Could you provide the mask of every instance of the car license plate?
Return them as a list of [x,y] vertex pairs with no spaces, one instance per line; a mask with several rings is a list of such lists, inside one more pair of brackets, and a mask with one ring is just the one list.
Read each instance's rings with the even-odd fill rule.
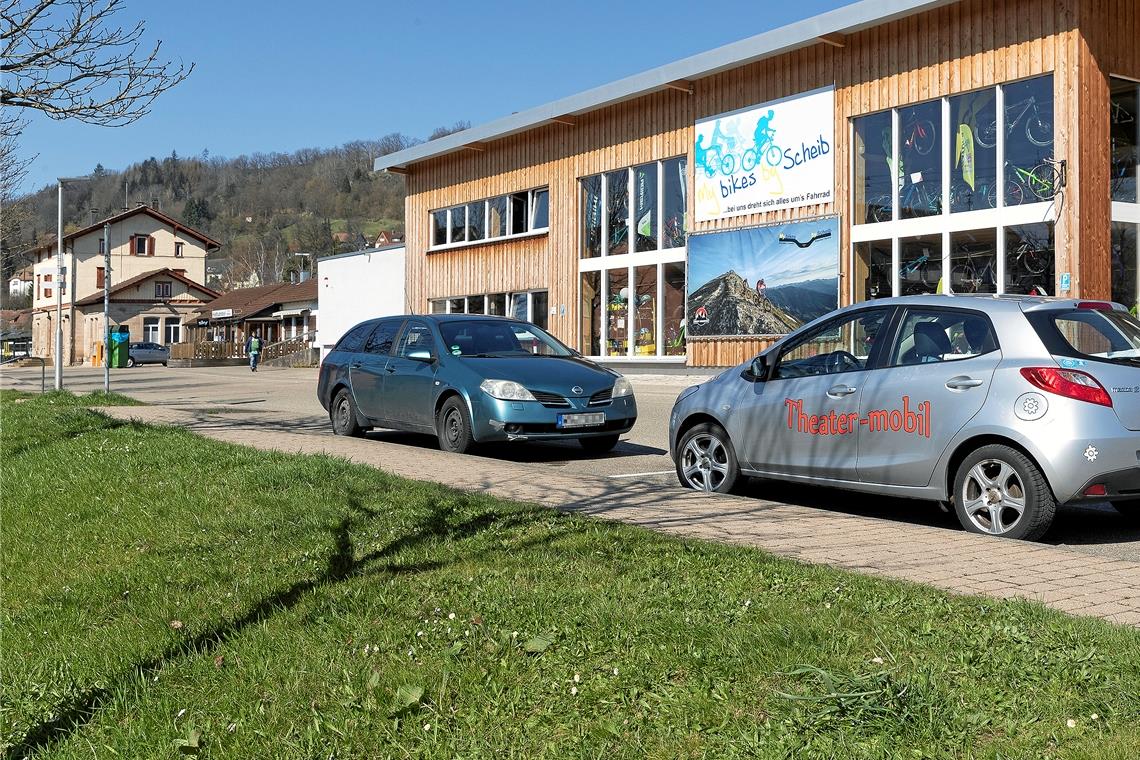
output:
[[586,427],[604,425],[606,417],[604,413],[584,413],[582,414],[559,414],[557,420],[557,427],[561,428]]

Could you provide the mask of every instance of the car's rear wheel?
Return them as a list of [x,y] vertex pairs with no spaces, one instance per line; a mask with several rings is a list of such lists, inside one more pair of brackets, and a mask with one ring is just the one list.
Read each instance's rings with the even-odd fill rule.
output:
[[363,432],[363,428],[358,424],[356,407],[351,394],[347,389],[342,389],[336,395],[330,408],[330,417],[334,434],[342,436],[360,436]]
[[989,444],[981,447],[967,456],[958,467],[954,483],[955,509],[961,523],[966,530],[977,533],[1024,540],[1036,540],[1046,533],[1054,518],[1057,504],[1046,480],[1037,465],[1022,452],[1002,444]]
[[474,441],[465,402],[459,396],[452,396],[443,405],[437,418],[437,434],[441,450],[452,453],[466,453],[473,447]]
[[609,435],[577,439],[582,448],[588,452],[598,454],[609,452],[616,446],[620,438],[618,434]]
[[727,433],[721,426],[714,423],[701,423],[688,430],[682,437],[678,445],[678,454],[676,462],[676,471],[681,484],[695,490],[726,493],[733,489],[740,474],[738,463],[732,443]]

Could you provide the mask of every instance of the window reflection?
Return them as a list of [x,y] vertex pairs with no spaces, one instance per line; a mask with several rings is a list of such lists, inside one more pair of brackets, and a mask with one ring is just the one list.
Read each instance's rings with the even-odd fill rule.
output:
[[657,162],[636,167],[634,173],[635,207],[634,216],[637,236],[635,250],[639,252],[657,250],[657,179],[658,167]]
[[607,291],[608,295],[607,314],[607,355],[627,355],[629,346],[628,335],[628,319],[629,303],[628,272],[626,268],[607,271]]
[[662,248],[676,248],[685,246],[686,236],[686,200],[687,182],[686,178],[687,160],[684,156],[662,162],[663,188],[662,196],[663,200],[662,231],[661,230]]
[[893,296],[892,269],[892,240],[879,240],[881,241],[861,242],[855,244],[855,282],[862,282],[864,286],[855,293],[857,302]]
[[620,170],[606,174],[607,212],[608,237],[606,249],[606,255],[619,255],[629,252],[628,227],[629,208],[628,203],[628,170]]
[[853,189],[855,200],[855,211],[854,216],[856,223],[871,223],[891,220],[893,207],[892,196],[892,117],[889,111],[855,119],[855,176]]
[[663,312],[662,317],[664,346],[663,353],[667,356],[681,356],[685,354],[685,265],[681,263],[663,264]]
[[586,259],[601,256],[602,215],[601,175],[594,175],[582,179],[583,246],[582,257]]
[[1111,163],[1110,186],[1112,201],[1136,203],[1138,199],[1137,189],[1140,154],[1138,147],[1140,140],[1140,83],[1115,78],[1110,80],[1110,159]]
[[1140,225],[1119,222],[1112,224],[1111,263],[1112,300],[1124,304],[1136,315],[1140,299],[1140,270],[1138,270],[1138,242]]
[[939,132],[941,123],[941,100],[934,100],[914,106],[901,112],[899,149],[900,153],[900,193],[899,198],[900,214],[902,218],[914,218],[942,214],[942,160],[941,141]]
[[[1012,205],[1051,199],[1055,191],[1051,173],[1044,161],[1053,159],[1053,84],[1051,75],[1004,85],[1005,119],[1005,147],[1006,177],[1005,204]],[[997,133],[996,121],[982,128],[978,139],[984,145],[992,145]]]
[[936,292],[940,283],[942,272],[942,235],[926,235],[900,239],[900,268],[899,273],[901,295],[927,294]]
[[640,355],[656,355],[657,270],[657,265],[635,267],[636,301],[633,305],[635,354]]
[[595,356],[600,355],[601,343],[602,308],[601,291],[601,279],[599,271],[581,273],[580,307],[582,351],[588,355]]

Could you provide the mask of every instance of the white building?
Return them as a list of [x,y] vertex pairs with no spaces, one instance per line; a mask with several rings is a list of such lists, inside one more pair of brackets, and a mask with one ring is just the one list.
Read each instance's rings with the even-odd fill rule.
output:
[[9,297],[22,297],[30,295],[34,284],[33,274],[31,268],[26,268],[13,274],[9,281]]
[[405,313],[405,249],[402,244],[379,248],[368,249],[325,257],[318,260],[318,295],[320,322],[318,337],[322,360],[347,330],[362,321],[378,317]]

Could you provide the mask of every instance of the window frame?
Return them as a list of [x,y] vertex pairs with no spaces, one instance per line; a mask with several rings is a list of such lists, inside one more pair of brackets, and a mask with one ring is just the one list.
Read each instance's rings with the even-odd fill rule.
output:
[[[770,364],[765,381],[770,382],[781,380],[799,380],[808,378],[847,374],[858,371],[870,371],[886,368],[883,357],[885,343],[894,344],[894,335],[897,334],[900,308],[887,305],[876,305],[872,303],[863,308],[856,309],[839,314],[793,342],[786,339],[779,344],[775,352],[775,358]],[[859,318],[872,311],[883,311],[885,315],[879,333],[891,336],[888,341],[876,340],[863,368],[857,370],[853,369],[838,372],[782,378],[776,375],[778,368],[786,355],[802,345],[814,335],[820,334],[834,327]]]
[[172,281],[155,281],[155,298],[157,299],[166,300],[172,298],[173,289],[172,285]]
[[[441,208],[433,209],[428,212],[429,228],[429,238],[428,253],[494,243],[509,240],[546,235],[550,230],[550,211],[551,197],[549,184],[466,202],[457,202]],[[468,207],[482,204],[482,217],[483,237],[475,239],[470,238],[467,222],[469,216]],[[525,194],[526,198],[522,232],[512,232],[515,221],[515,207],[511,197]],[[492,204],[501,199],[505,200],[502,226],[505,234],[498,234],[498,229],[492,230],[491,219]],[[547,203],[547,224],[542,227],[534,227],[537,206],[536,195],[546,193]],[[451,216],[456,209],[463,209],[462,239],[451,241],[455,221]],[[436,214],[445,214],[444,236],[447,242],[440,244],[435,243],[436,223]]]
[[[1124,305],[1130,309],[1140,309],[1140,113],[1135,120],[1136,134],[1136,154],[1137,166],[1135,170],[1136,202],[1112,200],[1111,195],[1111,175],[1109,188],[1111,209],[1110,218],[1110,225],[1131,225],[1133,229],[1133,236],[1136,243],[1136,279],[1135,288],[1137,303]],[[1140,79],[1111,73],[1109,78],[1133,84],[1137,89],[1137,104],[1140,105]],[[1110,293],[1112,286],[1112,276],[1110,271]],[[1112,158],[1110,149],[1110,168]],[[1111,127],[1111,109],[1110,111],[1110,129]],[[1110,96],[1110,110],[1112,100]]]
[[[889,346],[883,358],[883,369],[908,368],[935,365],[943,365],[982,357],[1001,350],[1000,338],[993,321],[986,312],[980,310],[943,306],[927,306],[916,305],[903,307],[899,311],[894,329],[890,337]],[[963,320],[967,317],[979,318],[986,322],[994,344],[990,350],[977,354],[921,364],[895,364],[895,348],[900,347],[900,342],[903,338],[903,331],[910,316],[915,313],[925,315],[936,315],[941,314],[962,315]]]

